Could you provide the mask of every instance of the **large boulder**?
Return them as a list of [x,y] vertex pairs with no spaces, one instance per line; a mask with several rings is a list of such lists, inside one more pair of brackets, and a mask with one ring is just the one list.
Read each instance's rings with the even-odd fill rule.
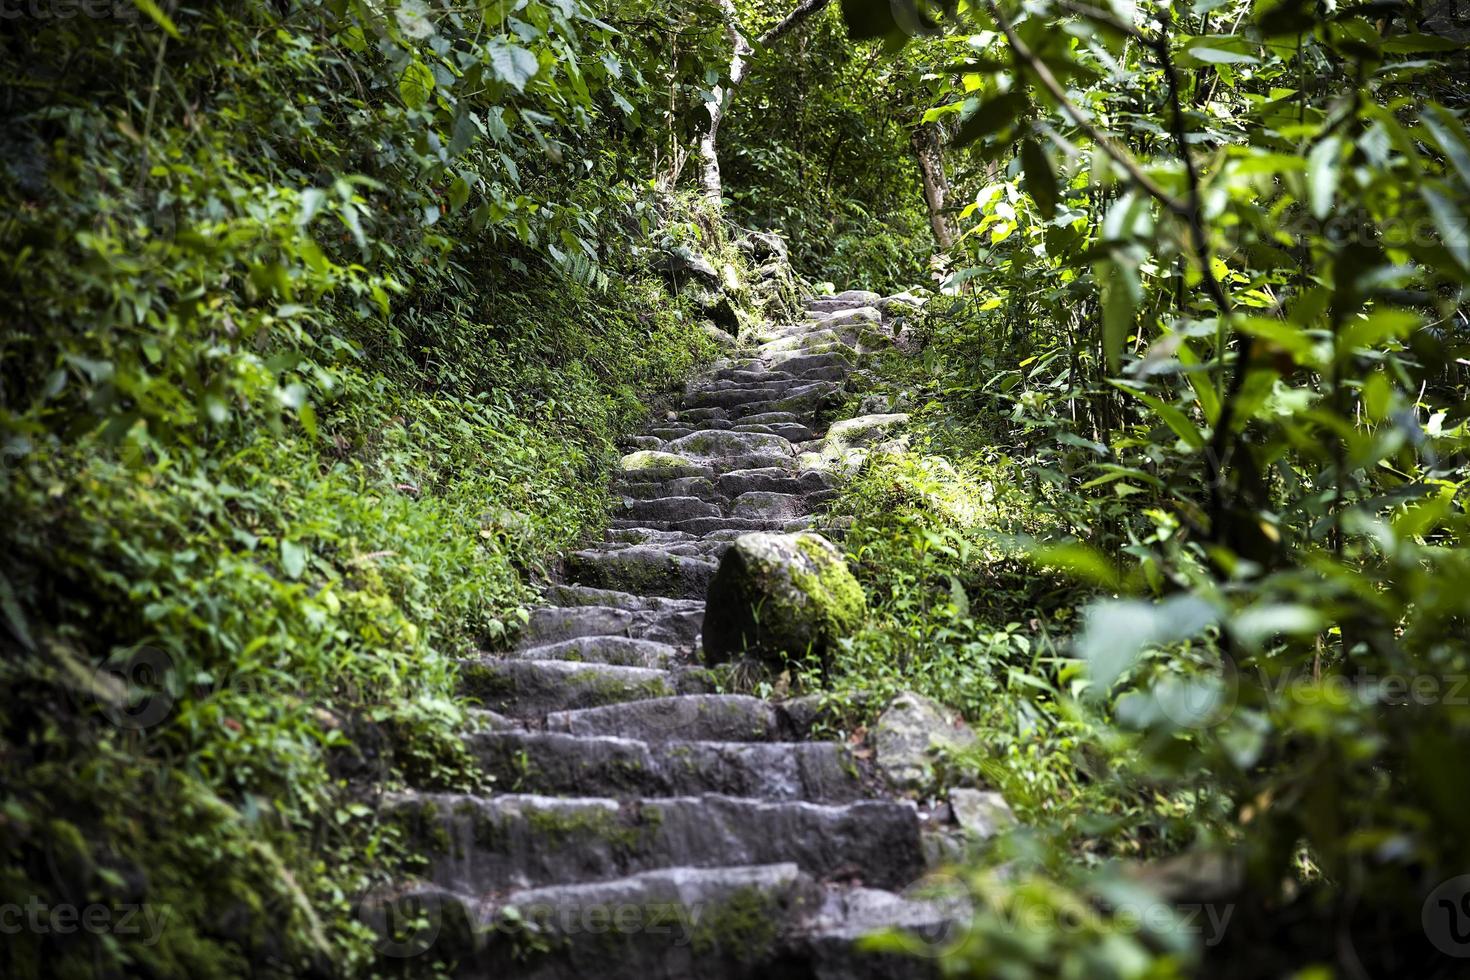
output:
[[746,656],[779,671],[789,659],[813,653],[826,665],[839,639],[857,629],[866,611],[865,595],[836,547],[815,533],[778,534],[759,532],[739,536],[723,557],[708,592],[703,632],[704,657],[712,664]]
[[935,782],[934,764],[936,751],[962,749],[975,743],[976,737],[958,713],[916,693],[906,692],[896,697],[882,713],[874,727],[875,761],[880,771],[894,787],[903,790],[929,791]]

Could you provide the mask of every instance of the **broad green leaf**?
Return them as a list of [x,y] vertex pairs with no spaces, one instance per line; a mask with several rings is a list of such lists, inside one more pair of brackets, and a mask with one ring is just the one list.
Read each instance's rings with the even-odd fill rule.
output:
[[1470,269],[1470,225],[1461,206],[1456,204],[1443,185],[1426,184],[1420,187],[1420,194],[1429,208],[1431,217],[1447,250],[1464,269]]
[[1319,220],[1325,219],[1331,211],[1339,179],[1338,161],[1341,139],[1335,135],[1326,137],[1309,153],[1307,160],[1308,198],[1310,212]]
[[433,72],[421,61],[414,57],[405,67],[399,79],[398,88],[400,96],[405,104],[411,109],[420,109],[425,106],[435,85]]
[[1466,138],[1464,121],[1457,119],[1439,105],[1429,105],[1421,117],[1423,124],[1428,128],[1441,149],[1457,171],[1465,187],[1470,190],[1470,141]]
[[491,68],[497,79],[510,85],[518,92],[523,92],[526,85],[539,71],[540,64],[535,54],[525,47],[501,40],[494,40],[487,45]]
[[1027,183],[1027,188],[1043,217],[1049,220],[1055,216],[1058,197],[1058,184],[1046,154],[1036,140],[1028,138],[1022,142],[1021,157]]

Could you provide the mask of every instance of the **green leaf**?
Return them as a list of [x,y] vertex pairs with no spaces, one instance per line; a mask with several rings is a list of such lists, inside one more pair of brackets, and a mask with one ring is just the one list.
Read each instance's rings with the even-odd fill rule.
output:
[[954,146],[961,147],[1006,128],[1018,117],[1027,104],[1025,94],[1019,90],[1013,90],[984,101],[969,117],[962,120],[951,141]]
[[165,11],[160,8],[154,0],[134,0],[135,5],[159,26],[169,35],[178,40],[182,40],[181,35],[173,21]]
[[1463,211],[1440,186],[1426,184],[1420,187],[1420,194],[1429,208],[1431,217],[1446,248],[1462,268],[1470,269],[1470,226]]
[[1260,64],[1260,59],[1253,55],[1203,46],[1198,46],[1187,49],[1188,54],[1199,61],[1209,64]]
[[1021,158],[1026,180],[1027,188],[1042,215],[1049,220],[1055,216],[1058,197],[1058,185],[1046,154],[1037,141],[1028,138],[1022,142]]
[[298,579],[304,571],[309,554],[308,548],[298,542],[282,539],[280,546],[282,569],[289,578]]
[[1427,107],[1421,119],[1454,167],[1466,187],[1470,189],[1470,140],[1465,139],[1465,122],[1457,119],[1440,106],[1432,105]]
[[1095,273],[1103,294],[1103,347],[1109,371],[1115,374],[1120,370],[1122,355],[1134,323],[1142,291],[1137,262],[1129,258],[1115,259],[1097,263]]
[[1205,440],[1200,430],[1178,408],[1163,401],[1155,396],[1148,394],[1128,385],[1109,378],[1110,383],[1122,391],[1142,401],[1157,414],[1176,435],[1193,448],[1197,450],[1204,448]]
[[423,62],[415,57],[405,68],[399,79],[398,88],[403,102],[411,109],[421,109],[426,105],[435,84],[433,73]]
[[1337,163],[1341,142],[1338,136],[1328,136],[1312,149],[1307,160],[1308,198],[1310,211],[1317,220],[1324,220],[1331,210],[1339,178]]
[[536,55],[528,49],[503,40],[496,40],[486,45],[491,68],[496,78],[512,87],[518,92],[524,92],[525,86],[539,71],[540,66]]

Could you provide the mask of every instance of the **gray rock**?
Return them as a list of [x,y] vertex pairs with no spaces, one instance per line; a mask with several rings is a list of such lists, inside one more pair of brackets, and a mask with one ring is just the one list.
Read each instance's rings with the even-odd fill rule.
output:
[[985,840],[1014,825],[1016,821],[1015,816],[1002,795],[998,792],[956,787],[949,791],[949,802],[955,821],[962,829],[975,838]]
[[669,443],[671,451],[702,460],[756,454],[769,454],[790,457],[792,453],[790,442],[774,434],[739,432],[731,430],[712,429],[695,432]]
[[740,537],[724,556],[709,589],[704,626],[704,645],[706,660],[716,664],[746,655],[779,670],[790,657],[800,658],[811,652],[825,663],[839,639],[858,628],[866,611],[865,597],[838,550],[819,534],[807,533],[788,535],[757,533]]
[[934,752],[937,747],[963,748],[973,744],[976,738],[958,713],[916,693],[906,692],[896,697],[882,713],[873,729],[876,765],[892,786],[902,790],[929,790],[934,782]]
[[675,283],[695,282],[711,287],[719,287],[721,283],[720,273],[710,261],[695,253],[686,246],[681,246],[664,254],[655,265],[656,269]]

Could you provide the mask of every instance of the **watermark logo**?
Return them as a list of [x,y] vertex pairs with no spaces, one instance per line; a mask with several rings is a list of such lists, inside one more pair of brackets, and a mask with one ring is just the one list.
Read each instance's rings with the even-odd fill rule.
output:
[[153,647],[141,646],[131,650],[119,651],[108,657],[97,669],[94,676],[94,696],[105,717],[119,728],[132,731],[147,730],[166,720],[176,703],[171,688],[175,663],[166,652]]
[[37,896],[30,896],[25,903],[0,903],[0,935],[12,936],[27,933],[38,935],[67,935],[79,932],[126,937],[148,947],[156,944],[172,912],[171,905],[146,903],[92,904],[82,906],[66,903],[49,904]]
[[1470,958],[1470,873],[1449,879],[1439,884],[1426,898],[1421,910],[1421,924],[1427,937],[1437,950],[1449,956],[1459,958]]

